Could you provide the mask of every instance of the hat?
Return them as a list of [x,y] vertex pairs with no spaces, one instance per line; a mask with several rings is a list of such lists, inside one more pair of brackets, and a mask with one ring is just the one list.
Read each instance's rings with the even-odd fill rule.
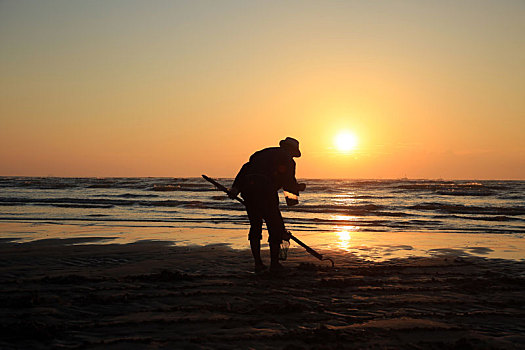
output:
[[290,137],[286,137],[286,139],[280,141],[279,143],[280,147],[285,147],[292,151],[292,157],[300,157],[301,153],[299,149],[299,142],[295,139]]

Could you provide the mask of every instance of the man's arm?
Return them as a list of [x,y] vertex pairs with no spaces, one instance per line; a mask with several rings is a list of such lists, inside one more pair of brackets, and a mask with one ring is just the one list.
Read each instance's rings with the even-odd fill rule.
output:
[[228,194],[229,197],[233,199],[238,195],[241,190],[243,186],[244,179],[248,171],[249,166],[249,162],[243,165],[237,175]]
[[298,195],[300,191],[304,191],[306,187],[307,186],[303,183],[299,184],[296,179],[295,176],[295,170],[296,166],[295,161],[291,158],[289,165],[285,168],[287,168],[285,173],[284,180],[283,190]]

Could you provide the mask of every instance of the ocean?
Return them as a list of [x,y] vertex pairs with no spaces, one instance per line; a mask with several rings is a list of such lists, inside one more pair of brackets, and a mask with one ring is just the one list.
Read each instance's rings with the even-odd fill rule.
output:
[[[391,180],[334,180],[306,179],[307,189],[300,195],[300,205],[287,207],[281,193],[281,207],[288,229],[296,231],[306,230],[325,231],[340,227],[351,227],[352,231],[428,231],[507,234],[525,232],[525,181],[491,181]],[[0,220],[34,222],[39,221],[76,224],[90,223],[104,225],[117,223],[126,225],[171,226],[214,228],[249,228],[243,205],[229,199],[202,178],[65,178],[43,177],[0,177]],[[233,179],[217,179],[226,186],[231,185]]]

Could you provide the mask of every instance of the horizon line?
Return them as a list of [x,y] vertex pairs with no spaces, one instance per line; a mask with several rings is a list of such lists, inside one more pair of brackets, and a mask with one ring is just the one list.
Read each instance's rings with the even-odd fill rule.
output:
[[[298,177],[298,179],[311,180],[382,180],[386,181],[390,180],[394,180],[398,181],[403,180],[419,180],[442,181],[525,181],[525,178],[446,178],[438,177],[434,178],[414,177],[408,177],[389,178],[352,177],[342,178],[344,177]],[[133,178],[163,178],[184,179],[201,178],[201,175],[193,176],[70,176],[42,175],[0,175],[0,178],[57,178],[80,179],[87,179],[91,178],[98,179],[104,179]],[[236,177],[224,176],[209,176],[221,179],[233,179]]]

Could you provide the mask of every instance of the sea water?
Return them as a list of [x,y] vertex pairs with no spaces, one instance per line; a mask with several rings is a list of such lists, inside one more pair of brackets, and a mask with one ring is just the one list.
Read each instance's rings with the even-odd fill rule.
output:
[[[339,237],[380,237],[382,233],[408,232],[419,235],[432,233],[467,234],[472,238],[487,234],[504,236],[521,237],[525,232],[525,181],[434,180],[418,179],[366,180],[300,179],[307,184],[306,191],[301,193],[298,205],[286,206],[284,195],[280,193],[282,211],[287,229],[299,236],[335,234]],[[141,231],[144,239],[156,239],[153,228],[162,228],[163,239],[171,238],[177,242],[182,231],[186,230],[185,242],[208,242],[202,236],[210,235],[225,243],[237,242],[238,237],[245,239],[249,224],[243,205],[230,199],[202,178],[67,178],[45,177],[0,177],[0,223],[25,223],[35,226],[34,232],[19,233],[17,238],[38,239],[38,225],[71,225],[75,227],[104,227],[115,234],[115,228],[149,228]],[[233,179],[217,179],[226,186],[230,187]],[[4,229],[0,238],[8,238]],[[125,229],[116,234],[125,234]]]

